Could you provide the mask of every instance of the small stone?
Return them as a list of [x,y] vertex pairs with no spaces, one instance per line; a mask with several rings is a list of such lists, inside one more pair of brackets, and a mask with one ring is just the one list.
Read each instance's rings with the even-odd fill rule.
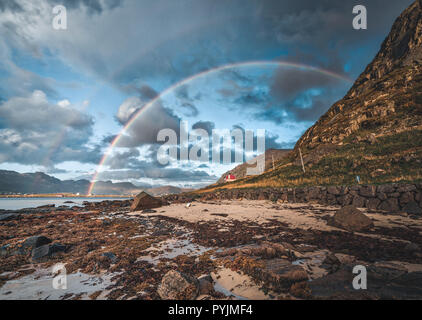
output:
[[174,270],[171,270],[163,277],[161,283],[158,288],[157,292],[163,300],[194,300],[199,294],[199,285],[198,280],[188,275],[179,272]]
[[114,253],[108,252],[106,252],[101,255],[109,259],[112,263],[116,263],[118,259],[117,258]]

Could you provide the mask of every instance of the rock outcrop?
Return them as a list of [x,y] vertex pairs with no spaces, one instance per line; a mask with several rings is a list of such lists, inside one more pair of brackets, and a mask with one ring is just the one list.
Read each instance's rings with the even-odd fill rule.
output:
[[329,222],[329,226],[330,225],[344,229],[348,231],[354,232],[367,230],[374,226],[372,220],[362,213],[360,210],[353,206],[346,206],[337,211]]
[[391,135],[399,131],[410,131],[421,127],[422,123],[421,77],[422,65],[422,2],[418,0],[402,13],[395,22],[390,33],[383,43],[379,52],[374,59],[367,67],[344,98],[335,104],[304,134],[295,147],[295,151],[300,147],[305,150],[313,150],[325,144],[338,144],[345,141],[348,137],[357,138],[361,133],[371,131],[368,139],[373,140],[380,136]]
[[199,284],[198,280],[188,275],[179,272],[174,270],[171,270],[164,276],[158,288],[157,292],[163,300],[193,300],[198,296],[199,292]]
[[131,206],[131,211],[138,211],[148,209],[158,208],[162,206],[163,204],[161,200],[154,197],[145,192],[142,192],[136,196]]

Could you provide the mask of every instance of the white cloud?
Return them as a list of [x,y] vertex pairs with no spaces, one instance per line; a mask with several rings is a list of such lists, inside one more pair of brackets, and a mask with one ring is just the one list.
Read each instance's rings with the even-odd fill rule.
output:
[[97,162],[100,156],[100,148],[87,148],[88,144],[92,135],[93,117],[75,109],[69,101],[54,104],[49,102],[45,93],[37,90],[28,97],[14,97],[0,104],[0,162],[14,162],[24,164],[38,164],[48,166],[55,163],[71,160],[77,160],[83,162]]

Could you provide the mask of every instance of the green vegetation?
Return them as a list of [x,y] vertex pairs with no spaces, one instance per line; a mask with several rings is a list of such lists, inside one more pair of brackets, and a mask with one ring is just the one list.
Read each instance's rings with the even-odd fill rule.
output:
[[[356,143],[357,137],[365,137],[369,131],[361,130],[351,137],[346,138],[343,145],[337,147],[336,151],[327,153],[314,163],[308,162],[305,166],[307,173],[303,173],[302,168],[298,160],[292,155],[278,162],[275,170],[268,171],[261,175],[245,178],[229,184],[211,186],[206,189],[224,189],[270,187],[296,187],[322,185],[352,185],[357,183],[356,176],[360,177],[362,184],[378,184],[400,182],[411,182],[422,181],[422,130],[413,130],[386,136],[380,137],[373,143],[363,140]],[[312,154],[313,150],[306,150],[305,155]]]

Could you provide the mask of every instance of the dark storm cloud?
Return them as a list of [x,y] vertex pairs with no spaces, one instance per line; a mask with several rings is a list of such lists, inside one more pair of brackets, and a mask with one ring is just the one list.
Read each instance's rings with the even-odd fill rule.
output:
[[13,12],[16,11],[22,11],[22,8],[16,0],[1,0],[0,3],[0,11],[5,12],[3,11],[9,10]]
[[[164,107],[159,100],[153,105],[152,105],[139,116],[132,123],[120,140],[118,146],[129,148],[140,146],[147,144],[156,144],[158,133],[163,129],[169,129],[173,130],[178,134],[180,131],[180,118],[175,115],[172,111]],[[136,97],[133,97],[126,100],[120,107],[116,116],[116,119],[123,125],[133,118],[145,104],[142,100]]]
[[243,106],[252,105],[261,107],[265,105],[265,104],[269,102],[269,98],[268,93],[260,91],[258,92],[250,92],[246,94],[243,95],[235,100],[235,103]]
[[[58,50],[62,58],[80,66],[120,87],[136,87],[141,79],[145,81],[153,80],[160,83],[160,91],[183,79],[203,71],[223,65],[242,61],[279,59],[304,63],[327,68],[333,71],[344,72],[344,64],[351,59],[351,75],[357,76],[373,56],[395,19],[412,1],[363,0],[359,3],[367,6],[369,23],[367,31],[355,31],[352,26],[354,0],[323,0],[319,1],[303,0],[294,1],[280,0],[247,0],[219,1],[211,0],[189,1],[138,1],[62,0],[49,1],[53,4],[62,3],[72,9],[87,8],[90,13],[98,13],[121,5],[121,11],[127,10],[124,15],[111,15],[89,30],[92,39],[101,39],[101,42],[87,42],[84,36],[84,30],[72,25],[72,37],[59,38],[52,42],[48,34],[43,39],[41,30],[35,30],[40,37],[28,36],[18,19],[10,21],[20,30],[14,33],[14,37],[41,38],[52,51]],[[360,56],[352,57],[357,48],[362,48]],[[143,32],[133,32],[134,23]],[[14,1],[1,2],[5,8],[8,3],[18,3]],[[29,8],[24,8],[30,15]]]
[[63,5],[69,9],[73,9],[86,8],[90,14],[100,14],[106,9],[113,9],[121,5],[124,0],[106,0],[103,2],[99,0],[47,0],[53,5]]
[[151,87],[147,85],[142,85],[138,90],[142,98],[145,99],[151,100],[157,97],[158,96],[158,92]]
[[210,137],[212,134],[212,130],[215,129],[215,123],[210,121],[199,121],[192,125],[192,129],[196,130],[197,129],[201,129],[205,130],[208,134]]
[[180,105],[179,106],[184,116],[189,117],[196,117],[199,115],[199,111],[197,107],[195,105],[195,101],[200,100],[201,96],[200,94],[196,95],[195,97],[191,97],[189,93],[189,89],[187,85],[182,85],[182,86],[178,88],[175,90],[175,94],[176,98],[180,101]]
[[342,81],[327,75],[311,71],[292,69],[280,69],[275,73],[271,87],[271,94],[276,98],[283,100],[288,100],[294,98],[299,94],[310,89],[321,88],[338,85]]
[[185,102],[181,104],[180,107],[182,110],[183,115],[187,117],[196,117],[199,115],[199,111],[195,105],[189,102]]
[[[266,130],[265,143],[265,149],[282,149],[286,148],[286,147],[286,143],[276,141],[280,138],[279,135],[273,133]],[[244,136],[245,134],[245,130],[243,126],[244,125],[239,124],[238,125],[234,125],[232,129],[234,130],[237,129],[242,130]],[[256,149],[257,145],[257,139],[256,132],[254,132],[254,150]],[[290,146],[290,143],[287,144],[288,145]]]
[[140,153],[138,149],[132,148],[125,152],[119,153],[118,153],[107,159],[107,164],[111,170],[112,169],[133,168],[138,166],[144,163],[137,160],[140,155]]

